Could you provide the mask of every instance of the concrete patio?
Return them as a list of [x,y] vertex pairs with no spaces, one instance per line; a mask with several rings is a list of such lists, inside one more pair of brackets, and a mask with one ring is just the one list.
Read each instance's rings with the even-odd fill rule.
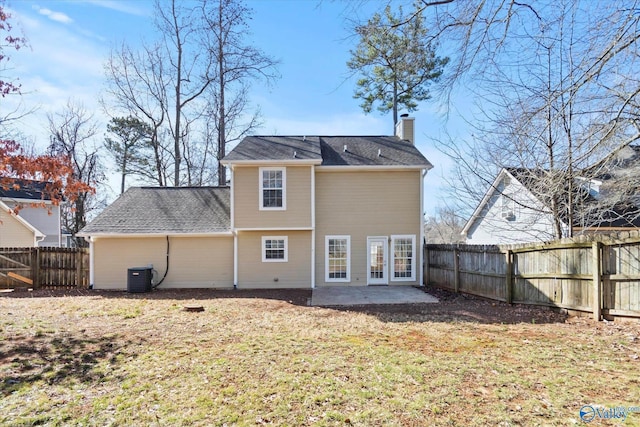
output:
[[347,306],[364,305],[389,304],[438,303],[438,299],[426,293],[422,290],[418,288],[410,286],[360,286],[356,287],[325,287],[312,289],[311,306]]

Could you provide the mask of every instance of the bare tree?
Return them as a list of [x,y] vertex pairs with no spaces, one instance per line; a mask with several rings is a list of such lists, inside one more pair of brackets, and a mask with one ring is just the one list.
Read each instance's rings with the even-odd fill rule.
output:
[[444,208],[437,208],[434,215],[426,217],[424,226],[425,232],[425,239],[427,243],[434,244],[443,244],[464,243],[465,241],[461,234],[465,220],[459,216],[453,208]]
[[[256,115],[248,112],[249,105],[246,89],[252,79],[259,77],[271,82],[276,62],[257,49],[244,43],[251,12],[240,0],[201,0],[197,3],[185,3],[173,0],[155,3],[158,41],[154,44],[144,43],[141,52],[135,52],[126,46],[112,53],[105,69],[109,82],[108,95],[124,115],[131,115],[150,124],[153,130],[154,165],[159,185],[205,185],[217,176],[220,185],[227,184],[223,166],[211,164],[225,156],[227,144],[256,127],[259,122]],[[172,143],[164,140],[168,135]]]
[[21,98],[22,92],[22,86],[18,78],[14,74],[11,65],[11,51],[17,51],[27,45],[27,39],[21,35],[17,35],[12,23],[12,15],[7,11],[4,0],[0,0],[0,99],[2,99],[2,110],[0,110],[0,138],[17,137],[16,132],[8,126],[10,124],[30,113],[32,110],[25,111],[25,110],[20,102],[13,103],[7,102],[10,97],[14,102],[16,97]]
[[137,52],[123,44],[117,51],[113,49],[105,65],[105,72],[108,82],[106,91],[109,101],[102,100],[105,111],[117,110],[125,112],[132,117],[146,123],[150,126],[150,144],[152,151],[152,160],[145,171],[144,175],[160,186],[168,185],[168,179],[171,174],[171,150],[164,139],[168,100],[166,90],[164,59],[161,48],[157,45],[147,45]]
[[256,113],[244,125],[240,122],[247,106],[247,89],[251,81],[257,79],[270,83],[277,77],[276,68],[278,61],[268,56],[258,49],[245,43],[252,11],[239,0],[201,0],[201,13],[206,23],[206,29],[203,33],[205,44],[209,46],[217,71],[217,86],[214,101],[208,105],[214,108],[212,112],[217,121],[218,142],[216,155],[218,162],[218,185],[226,185],[226,171],[220,162],[225,155],[227,144],[233,140],[232,135],[237,139],[259,125]]
[[[97,132],[97,125],[92,116],[80,105],[68,100],[65,110],[55,114],[49,114],[49,126],[51,134],[51,138],[48,150],[49,154],[69,159],[73,168],[72,178],[91,187],[95,187],[103,182],[105,178],[102,166],[99,160],[99,147],[93,142]],[[78,246],[84,246],[84,239],[76,239],[75,235],[85,226],[89,217],[94,210],[103,207],[104,202],[96,198],[95,193],[87,190],[80,193],[77,198],[70,203],[63,204],[62,213],[63,226],[71,233]]]
[[617,152],[640,138],[640,128],[637,122],[637,106],[640,87],[637,82],[638,46],[640,16],[637,3],[607,2],[594,9],[592,2],[568,1],[527,3],[512,1],[454,2],[437,11],[439,35],[458,42],[458,54],[452,56],[453,72],[445,78],[449,91],[455,83],[473,80],[474,85],[465,85],[478,102],[468,122],[474,133],[467,140],[445,139],[439,141],[439,148],[454,159],[457,170],[451,180],[458,200],[468,212],[475,207],[501,167],[516,167],[529,172],[529,176],[520,178],[539,183],[534,188],[543,205],[535,207],[554,216],[554,237],[570,236],[575,229],[595,226],[618,211],[616,201],[601,199],[599,215],[589,208],[588,185],[598,177],[594,165],[600,165],[599,172],[614,165],[611,161]]

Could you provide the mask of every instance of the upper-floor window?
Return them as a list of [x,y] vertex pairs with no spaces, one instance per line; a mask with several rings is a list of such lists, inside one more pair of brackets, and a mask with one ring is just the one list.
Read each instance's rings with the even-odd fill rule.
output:
[[286,210],[286,172],[285,168],[265,167],[259,169],[260,181],[260,197],[259,206],[260,210]]

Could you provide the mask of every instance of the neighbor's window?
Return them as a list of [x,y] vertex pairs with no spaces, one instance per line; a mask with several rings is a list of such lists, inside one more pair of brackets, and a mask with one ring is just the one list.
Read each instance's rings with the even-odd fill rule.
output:
[[261,210],[282,210],[286,209],[286,194],[285,190],[286,184],[286,173],[285,168],[259,168],[260,182],[260,204],[259,206]]
[[286,236],[264,236],[262,239],[262,262],[286,262],[288,259],[288,240]]
[[328,282],[350,282],[350,236],[325,236],[325,280]]
[[392,253],[393,273],[392,280],[397,281],[414,281],[415,279],[416,266],[415,241],[415,235],[399,235],[397,236],[392,236]]

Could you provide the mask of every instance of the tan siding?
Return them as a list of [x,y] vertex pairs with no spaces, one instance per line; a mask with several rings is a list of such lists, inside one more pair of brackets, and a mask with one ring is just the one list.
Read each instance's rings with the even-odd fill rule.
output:
[[[250,232],[238,232],[238,288],[311,288],[311,231],[303,231],[285,232],[281,231],[273,232]],[[288,262],[262,262],[262,236],[288,236]]]
[[[170,250],[169,273],[160,288],[229,288],[233,286],[233,237],[171,237],[170,242]],[[156,238],[98,238],[94,244],[94,288],[99,289],[127,289],[127,269],[133,267],[144,267],[152,264],[160,276],[164,275],[166,267],[166,239],[162,237]]]
[[[420,180],[422,179],[420,171],[341,172],[320,172],[316,174],[316,286],[335,285],[341,286],[348,285],[363,286],[367,284],[367,236],[387,236],[404,234],[417,236],[415,254],[417,261],[420,247],[420,217],[422,209],[420,205]],[[351,235],[351,283],[325,283],[325,235]],[[419,283],[421,267],[416,260],[416,281],[396,282],[389,280],[389,285],[414,285]],[[387,262],[391,263],[391,251]]]
[[26,227],[15,218],[3,209],[0,209],[0,247],[34,247],[34,233]]
[[308,166],[286,167],[286,210],[259,210],[259,167],[235,167],[234,172],[234,211],[236,228],[248,228],[311,227],[311,178],[312,168]]

